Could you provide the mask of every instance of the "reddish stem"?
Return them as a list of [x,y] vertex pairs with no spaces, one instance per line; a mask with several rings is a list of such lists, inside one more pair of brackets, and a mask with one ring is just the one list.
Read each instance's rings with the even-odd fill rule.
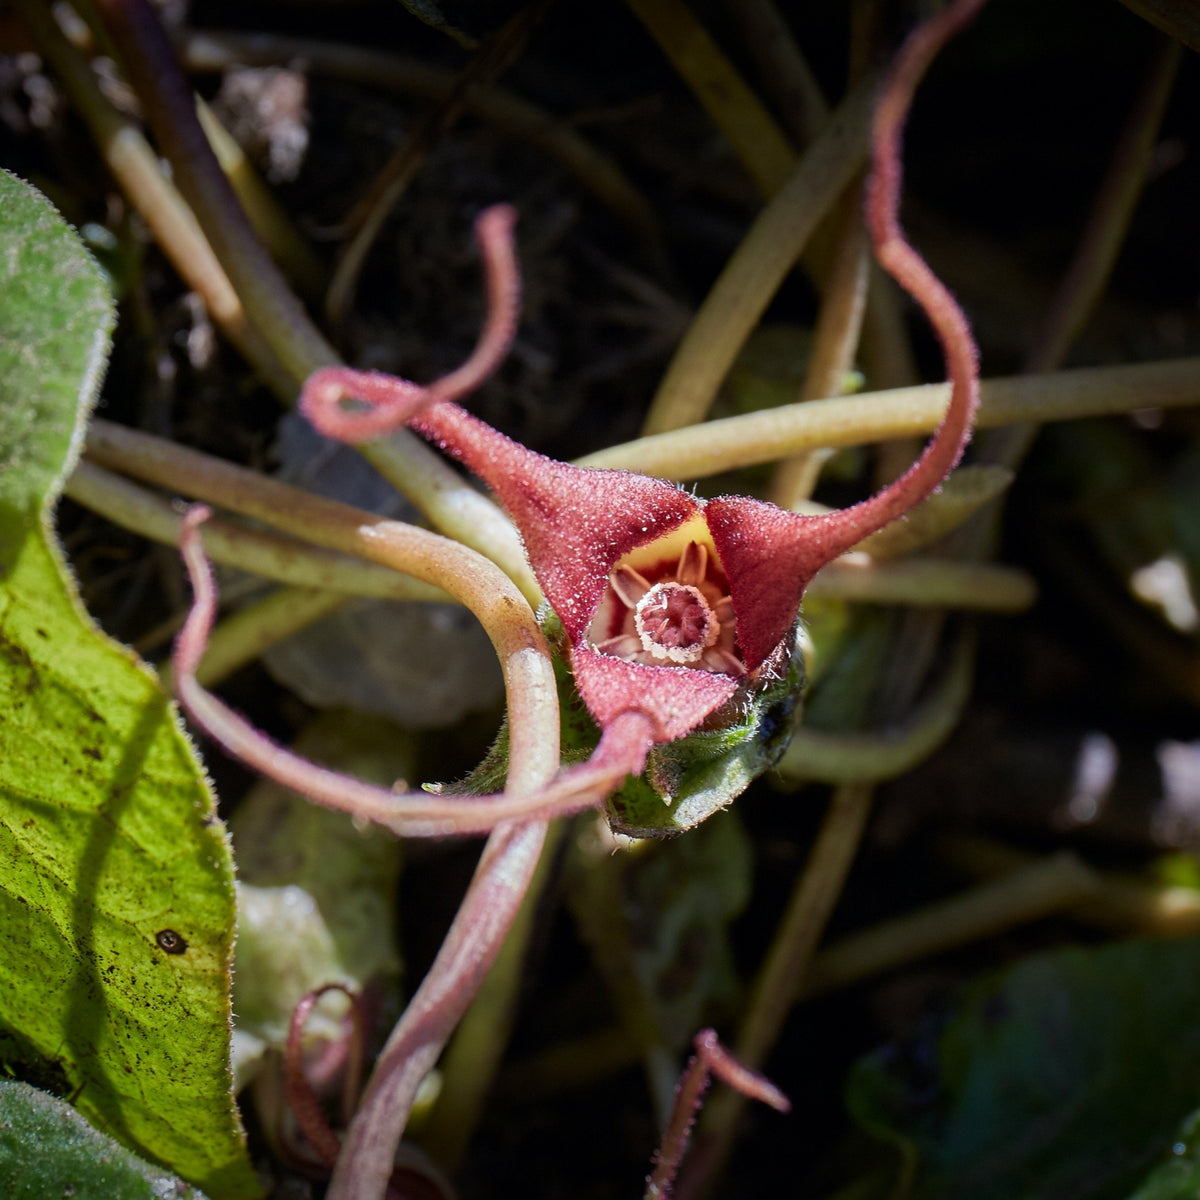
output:
[[239,760],[270,779],[325,806],[385,825],[405,837],[437,837],[486,833],[507,820],[549,819],[597,806],[627,775],[640,773],[654,738],[653,722],[641,712],[630,712],[609,725],[588,762],[562,770],[544,787],[524,793],[477,796],[442,796],[423,792],[405,793],[374,786],[315,764],[280,747],[201,686],[195,677],[217,610],[216,586],[198,531],[211,510],[199,504],[188,510],[181,533],[180,547],[194,590],[194,604],[176,642],[173,664],[176,691],[180,701],[196,722]]
[[675,1178],[711,1076],[715,1075],[743,1095],[763,1102],[785,1114],[792,1108],[787,1097],[764,1077],[741,1064],[720,1042],[712,1028],[697,1033],[694,1043],[696,1052],[685,1067],[677,1087],[675,1103],[659,1149],[655,1157],[655,1168],[647,1183],[644,1200],[669,1200]]
[[360,1050],[363,1043],[362,1017],[358,997],[341,983],[331,983],[309,992],[296,1005],[290,1020],[284,1055],[284,1073],[288,1101],[300,1129],[325,1166],[332,1171],[341,1147],[340,1140],[328,1121],[314,1090],[305,1072],[302,1041],[304,1029],[311,1012],[322,997],[331,991],[341,991],[349,998],[354,1029],[352,1036]]
[[978,353],[965,313],[917,251],[906,240],[899,218],[902,177],[902,134],[916,88],[933,59],[944,44],[974,17],[986,0],[957,0],[911,33],[900,50],[879,99],[872,132],[872,172],[867,183],[866,219],[878,261],[924,309],[941,343],[953,393],[944,419],[918,461],[900,478],[866,501],[820,519],[825,528],[824,546],[830,560],[900,516],[937,489],[958,462],[970,437],[978,402]]
[[[516,210],[509,205],[493,205],[476,218],[475,230],[483,261],[487,302],[485,324],[473,353],[460,367],[430,384],[422,385],[383,373],[332,367],[315,372],[304,384],[299,403],[301,411],[322,434],[345,442],[358,443],[379,437],[408,423],[419,410],[441,401],[453,401],[473,391],[494,372],[506,356],[519,321],[520,303],[520,275],[513,238]],[[349,398],[368,403],[368,409],[346,410],[341,404]]]

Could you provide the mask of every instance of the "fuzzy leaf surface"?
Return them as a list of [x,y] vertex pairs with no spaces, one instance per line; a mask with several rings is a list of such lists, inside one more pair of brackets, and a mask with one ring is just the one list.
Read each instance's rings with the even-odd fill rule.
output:
[[0,1082],[0,1192],[9,1200],[47,1200],[51,1197],[70,1197],[74,1200],[160,1200],[167,1196],[180,1200],[205,1200],[204,1194],[130,1153],[110,1138],[91,1127],[73,1107],[23,1083]]
[[71,231],[42,197],[12,176],[0,175],[0,514],[0,1026],[5,1064],[15,1073],[57,1081],[92,1124],[224,1200],[259,1194],[232,1099],[229,1060],[229,996],[234,904],[231,856],[203,773],[156,678],[131,652],[102,635],[83,610],[49,529],[49,514],[74,460],[106,356],[112,309],[102,276]]

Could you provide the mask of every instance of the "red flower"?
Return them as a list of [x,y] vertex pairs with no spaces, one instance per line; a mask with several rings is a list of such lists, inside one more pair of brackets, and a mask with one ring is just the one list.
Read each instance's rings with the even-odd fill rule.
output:
[[[653,722],[655,743],[674,741],[721,713],[740,693],[787,666],[801,595],[818,570],[934,490],[957,460],[969,432],[976,388],[973,376],[955,386],[950,413],[923,456],[907,475],[868,501],[841,512],[805,517],[750,498],[726,497],[703,501],[664,481],[621,471],[578,468],[529,451],[445,399],[441,383],[427,389],[387,375],[331,367],[314,374],[305,385],[300,404],[314,425],[331,436],[353,441],[379,434],[382,412],[391,426],[405,422],[458,459],[487,483],[519,528],[533,572],[566,633],[577,690],[602,728],[626,711],[641,711]],[[510,235],[512,211],[492,209],[480,219],[481,241]],[[356,413],[340,407],[345,398],[363,399],[377,407]]]
[[[976,352],[966,320],[953,299],[903,237],[897,215],[900,181],[899,135],[915,84],[942,40],[978,8],[980,0],[966,0],[918,29],[901,55],[876,115],[867,216],[877,254],[883,265],[923,304],[943,344],[953,391],[946,417],[919,460],[907,474],[870,499],[840,512],[807,517],[743,496],[700,500],[669,483],[626,472],[578,468],[546,458],[515,443],[453,403],[495,369],[506,352],[517,322],[519,279],[511,235],[516,213],[505,205],[486,210],[476,224],[488,279],[488,319],[476,351],[460,369],[426,387],[381,374],[336,367],[317,371],[304,385],[300,407],[326,435],[348,441],[365,440],[407,423],[486,481],[520,530],[532,569],[566,633],[577,690],[602,729],[631,710],[649,717],[655,743],[671,742],[734,711],[738,695],[786,669],[802,593],[816,571],[932,493],[955,466],[969,437],[978,397]],[[346,399],[364,402],[369,408],[344,409]]]

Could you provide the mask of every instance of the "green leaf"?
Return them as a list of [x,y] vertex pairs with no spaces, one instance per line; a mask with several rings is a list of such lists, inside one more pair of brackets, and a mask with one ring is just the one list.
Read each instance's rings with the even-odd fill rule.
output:
[[[88,410],[103,376],[113,318],[112,303],[100,271],[72,232],[43,197],[16,178],[0,170],[0,371],[0,510],[11,509],[31,523],[56,498],[77,457]],[[11,528],[0,524],[0,570]]]
[[[847,1099],[861,1125],[901,1149],[903,1178],[912,1178],[910,1200],[942,1200],[969,1195],[974,1200],[1060,1200],[1120,1200],[1137,1187],[1153,1164],[1179,1140],[1178,1126],[1200,1101],[1200,1034],[1195,998],[1200,987],[1200,941],[1134,942],[1090,950],[1073,949],[1035,957],[977,985],[942,1031],[898,1051],[892,1046],[859,1062],[852,1073]],[[1197,1194],[1190,1192],[1146,1192],[1139,1200]]]
[[168,1196],[176,1200],[205,1200],[202,1193],[123,1149],[112,1139],[94,1129],[71,1106],[25,1084],[0,1081],[0,1193],[8,1200],[49,1200],[53,1197],[70,1197],[74,1200],[160,1200]]
[[0,347],[0,822],[0,1023],[9,1071],[59,1081],[93,1124],[223,1199],[258,1194],[229,1087],[229,980],[234,909],[231,857],[202,771],[155,676],[128,651],[104,637],[83,611],[47,528],[48,513],[77,452],[81,430],[100,375],[111,315],[102,277],[71,232],[41,197],[11,177],[0,175]]

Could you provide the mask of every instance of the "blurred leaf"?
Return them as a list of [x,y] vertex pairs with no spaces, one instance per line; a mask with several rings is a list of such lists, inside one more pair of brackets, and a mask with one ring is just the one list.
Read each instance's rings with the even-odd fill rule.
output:
[[112,1139],[94,1129],[69,1105],[22,1083],[0,1082],[0,1193],[8,1200],[50,1200],[59,1196],[79,1200],[205,1200],[202,1193],[123,1149]]
[[1155,1168],[1128,1200],[1194,1200],[1200,1193],[1200,1110],[1189,1115],[1182,1124],[1164,1161]]
[[569,901],[578,927],[608,985],[629,1036],[648,1056],[652,1075],[659,1066],[665,1067],[664,1088],[667,1099],[677,1077],[677,1054],[738,988],[728,929],[749,900],[754,863],[749,840],[735,812],[727,812],[669,843],[647,840],[614,854],[613,840],[600,822],[585,824],[575,841],[567,878]]
[[[1200,1100],[1200,1032],[1195,999],[1200,983],[1200,940],[1135,942],[1091,950],[1073,949],[1035,957],[976,985],[940,1033],[919,1039],[901,1050],[886,1048],[860,1060],[850,1075],[849,1108],[865,1129],[901,1148],[904,1178],[913,1170],[912,1200],[940,1200],[968,1196],[975,1200],[1062,1200],[1120,1200],[1139,1184],[1156,1159],[1176,1143],[1179,1124]],[[1197,1193],[1149,1192],[1157,1198]]]
[[231,858],[203,774],[154,676],[128,651],[107,639],[84,614],[48,529],[48,514],[74,458],[102,367],[112,315],[102,277],[69,229],[40,196],[10,176],[0,175],[0,332],[0,898],[0,1020],[15,1058],[9,1069],[62,1080],[94,1124],[222,1198],[258,1194],[232,1098],[228,1060],[229,972],[234,914]]
[[[340,982],[360,993],[370,988],[383,1003],[385,1019],[393,1013],[401,968],[395,926],[395,894],[401,859],[401,842],[377,826],[359,827],[350,816],[320,807],[270,781],[257,783],[240,807],[232,826],[239,864],[239,924],[235,978],[238,1084],[244,1084],[250,1066],[245,1057],[284,1044],[292,1011],[304,994],[327,983]],[[413,774],[414,743],[388,720],[333,710],[312,720],[296,741],[294,750],[310,759],[385,787]],[[313,1017],[307,1032],[320,1034],[319,1018]]]

